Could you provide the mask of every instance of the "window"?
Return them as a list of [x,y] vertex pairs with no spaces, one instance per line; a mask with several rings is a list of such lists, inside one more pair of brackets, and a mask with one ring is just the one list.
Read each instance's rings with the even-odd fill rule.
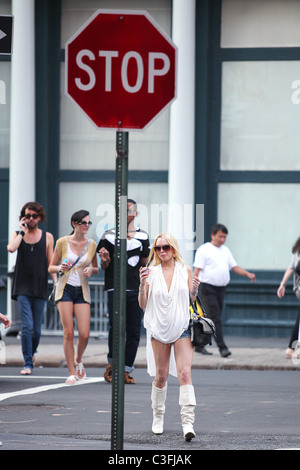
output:
[[300,8],[300,4],[298,0],[222,0],[222,28],[221,47],[226,48],[237,48],[242,47],[246,48],[263,47],[300,47],[300,31],[299,26]]
[[271,184],[249,183],[220,183],[218,190],[218,210],[219,220],[227,226],[229,231],[227,242],[238,264],[246,269],[271,270],[287,269],[291,256],[291,249],[295,241],[299,236],[299,225],[295,209],[300,207],[300,193],[298,184]]
[[222,107],[221,130],[221,170],[292,170],[300,170],[299,148],[300,140],[298,126],[300,115],[300,107],[293,103],[292,96],[295,91],[292,86],[296,79],[300,79],[300,61],[241,61],[237,62],[223,62],[222,79]]

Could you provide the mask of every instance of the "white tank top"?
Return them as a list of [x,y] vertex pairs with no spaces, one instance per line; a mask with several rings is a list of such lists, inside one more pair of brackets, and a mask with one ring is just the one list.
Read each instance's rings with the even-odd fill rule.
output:
[[[87,250],[83,255],[77,262],[75,266],[72,269],[67,283],[73,286],[81,286],[80,278],[77,270],[76,267],[81,264],[86,260],[87,256]],[[72,264],[75,262],[78,257],[70,248],[69,243],[68,245],[68,252],[67,250],[68,256],[68,261]]]

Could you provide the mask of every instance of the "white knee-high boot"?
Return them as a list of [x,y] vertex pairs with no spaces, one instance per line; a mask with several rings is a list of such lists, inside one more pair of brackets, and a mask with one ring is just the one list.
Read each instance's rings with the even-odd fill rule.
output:
[[196,404],[194,389],[193,385],[186,385],[180,386],[179,393],[179,403],[181,407],[181,419],[183,431],[184,436],[186,441],[189,441],[196,436],[193,426],[194,421],[195,417],[195,412],[194,412]]
[[167,392],[167,383],[163,389],[161,389],[156,387],[152,384],[151,400],[152,402],[153,415],[152,432],[155,434],[162,434],[163,432],[164,417],[165,409],[165,404]]

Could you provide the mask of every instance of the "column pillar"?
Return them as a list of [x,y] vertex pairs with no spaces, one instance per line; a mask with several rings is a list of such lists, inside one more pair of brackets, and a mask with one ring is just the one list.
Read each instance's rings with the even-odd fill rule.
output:
[[[11,111],[10,134],[10,161],[9,184],[9,218],[8,237],[10,237],[13,231],[18,229],[18,218],[21,208],[26,202],[35,200],[35,29],[34,0],[12,0],[12,14],[14,18],[11,64]],[[8,254],[8,271],[10,272],[15,263],[16,255]],[[11,289],[10,282],[8,282],[8,294],[7,311],[9,315],[11,302],[10,297]]]
[[172,38],[178,49],[177,90],[177,98],[171,106],[170,117],[169,177],[168,195],[169,213],[169,229],[178,239],[180,249],[186,263],[192,266],[193,258],[193,252],[192,233],[194,229],[194,170],[195,148],[194,144],[195,120],[195,21],[196,9],[195,0],[173,0],[172,23]]

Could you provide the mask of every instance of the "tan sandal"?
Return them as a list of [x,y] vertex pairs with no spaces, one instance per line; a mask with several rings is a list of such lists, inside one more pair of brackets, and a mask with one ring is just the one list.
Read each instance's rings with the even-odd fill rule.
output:
[[106,367],[106,369],[104,373],[104,378],[106,382],[111,383],[112,381],[112,365],[110,364],[109,363]]
[[136,382],[136,380],[132,377],[130,376],[128,372],[125,372],[124,383],[127,384],[135,384]]

